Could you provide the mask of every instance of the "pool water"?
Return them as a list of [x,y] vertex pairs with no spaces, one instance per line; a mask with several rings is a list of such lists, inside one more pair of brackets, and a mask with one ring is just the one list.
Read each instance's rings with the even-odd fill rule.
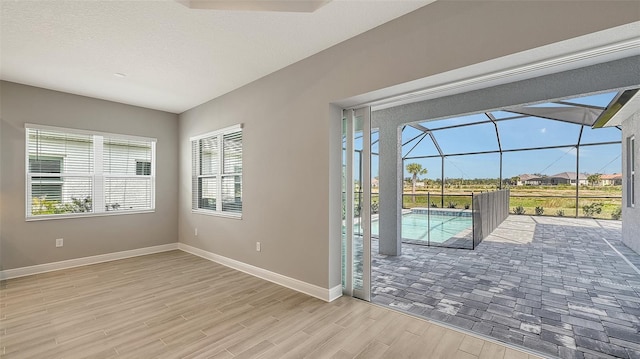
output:
[[[434,243],[442,243],[464,230],[472,227],[472,218],[463,216],[450,216],[438,214],[431,214],[429,219],[427,214],[410,213],[402,216],[402,238],[410,240],[427,242],[429,240]],[[375,221],[371,223],[372,236],[378,236],[379,230],[379,222]]]

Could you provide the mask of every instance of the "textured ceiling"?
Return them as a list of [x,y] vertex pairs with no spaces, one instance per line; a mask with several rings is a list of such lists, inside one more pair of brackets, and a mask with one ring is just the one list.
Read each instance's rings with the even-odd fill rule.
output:
[[[191,9],[173,0],[157,1],[0,1],[0,78],[5,80],[156,109],[179,113],[239,87],[345,40],[432,2],[428,0],[361,1],[333,0],[312,13],[232,11]],[[116,73],[127,74],[120,78]]]

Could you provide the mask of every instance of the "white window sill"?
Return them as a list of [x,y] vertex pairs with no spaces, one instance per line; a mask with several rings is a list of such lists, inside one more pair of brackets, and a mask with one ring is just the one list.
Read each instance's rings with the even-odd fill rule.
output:
[[196,210],[192,209],[192,213],[194,214],[198,214],[211,216],[218,217],[228,218],[240,220],[242,219],[242,214],[240,213],[226,212],[220,212],[208,210]]
[[114,216],[125,215],[140,214],[151,213],[155,213],[155,209],[148,210],[133,210],[129,211],[125,210],[115,211],[111,211],[96,213],[84,213],[50,215],[41,215],[24,218],[26,222],[37,221],[51,220],[66,219],[73,219],[95,217]]

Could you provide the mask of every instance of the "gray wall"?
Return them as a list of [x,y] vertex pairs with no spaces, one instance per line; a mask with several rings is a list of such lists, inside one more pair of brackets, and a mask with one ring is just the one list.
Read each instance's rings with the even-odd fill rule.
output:
[[[0,191],[2,198],[0,205],[0,266],[2,270],[171,243],[177,242],[177,210],[178,126],[177,115],[173,114],[2,81],[0,85],[1,96],[0,153],[2,171],[0,175]],[[25,222],[25,123],[30,123],[151,137],[157,138],[156,213]],[[55,238],[64,238],[64,247],[55,248]]]
[[[330,103],[364,93],[436,74],[638,20],[640,11],[636,2],[560,2],[519,1],[515,2],[439,1],[308,58],[225,95],[180,114],[180,147],[179,240],[186,244],[329,289],[340,283],[340,163],[340,140],[339,111]],[[191,214],[191,178],[189,137],[237,123],[244,123],[244,200],[242,220]],[[255,241],[262,241],[262,252],[255,252]],[[195,226],[200,231],[198,236],[193,235]]]
[[[622,153],[623,195],[622,218],[622,237],[625,244],[636,252],[640,254],[640,177],[638,169],[640,169],[640,112],[637,112],[622,123]],[[627,138],[635,134],[635,144],[636,148],[635,165],[636,170],[635,183],[636,194],[635,203],[635,208],[627,207],[627,190],[626,177],[628,169],[627,166]]]

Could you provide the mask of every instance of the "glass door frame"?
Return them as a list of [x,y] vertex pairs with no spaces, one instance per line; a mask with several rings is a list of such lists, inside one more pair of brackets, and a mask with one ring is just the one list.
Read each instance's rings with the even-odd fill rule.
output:
[[[343,200],[345,222],[343,233],[345,243],[342,263],[345,273],[343,285],[343,294],[370,301],[371,283],[371,110],[369,106],[356,109],[349,109],[343,110],[343,149],[344,153],[343,158]],[[362,150],[355,149],[356,136],[361,133]],[[360,183],[357,189],[354,173],[356,173],[356,165]],[[358,193],[362,193],[357,203],[354,202]],[[357,224],[361,230],[359,234],[354,230]],[[362,265],[358,267],[358,260]],[[358,246],[360,239],[362,244]],[[355,278],[361,278],[360,282]]]

